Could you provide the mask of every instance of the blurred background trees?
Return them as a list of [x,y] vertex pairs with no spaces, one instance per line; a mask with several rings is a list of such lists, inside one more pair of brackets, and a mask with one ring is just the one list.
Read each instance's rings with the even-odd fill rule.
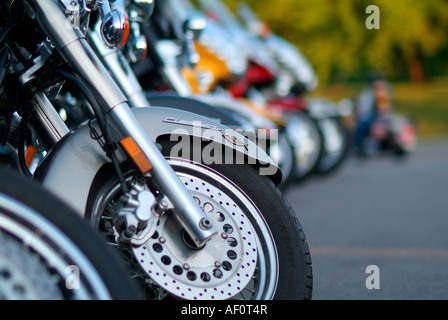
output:
[[[321,85],[344,81],[364,81],[367,70],[374,69],[381,70],[386,77],[392,80],[409,80],[413,82],[424,82],[432,76],[448,74],[448,0],[297,0],[280,0],[274,1],[244,0],[271,28],[275,33],[289,40],[299,47],[316,69]],[[369,15],[366,11],[368,5],[377,5],[380,10],[380,29],[367,29],[365,23]],[[224,2],[234,9],[241,0],[225,0]]]

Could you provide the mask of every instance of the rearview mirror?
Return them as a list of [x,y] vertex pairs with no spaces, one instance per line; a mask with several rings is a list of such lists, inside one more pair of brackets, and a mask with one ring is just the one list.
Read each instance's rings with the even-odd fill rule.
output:
[[[149,19],[152,15],[154,10],[155,2],[157,0],[132,0],[132,3],[136,6],[143,12],[145,21],[146,20]],[[161,0],[159,1],[163,1],[165,0]]]
[[187,39],[188,40],[193,40],[193,41],[197,40],[204,29],[206,28],[207,22],[204,16],[200,14],[190,14],[186,19],[183,26],[184,32]]

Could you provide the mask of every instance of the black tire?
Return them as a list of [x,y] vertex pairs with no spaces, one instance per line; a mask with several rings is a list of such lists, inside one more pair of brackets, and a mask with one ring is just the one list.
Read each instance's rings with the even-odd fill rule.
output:
[[340,148],[335,152],[329,152],[325,147],[322,155],[313,173],[325,175],[335,172],[343,164],[349,153],[351,145],[351,141],[350,134],[348,130],[339,117],[330,117],[316,120],[324,140],[324,145],[327,138],[324,127],[326,123],[330,124],[336,131],[341,144]]
[[[34,298],[45,300],[61,299],[68,300],[76,299],[99,300],[131,300],[140,299],[140,294],[134,284],[130,280],[121,260],[116,255],[105,243],[98,233],[61,201],[37,184],[31,181],[26,180],[11,170],[0,167],[0,227],[0,235],[6,244],[0,251],[0,265],[2,262],[12,267],[0,273],[0,277],[6,276],[12,281],[27,282],[27,285],[21,285],[22,293],[13,296],[13,299],[26,299],[25,287],[33,291]],[[64,266],[79,267],[79,287],[69,287],[66,282],[71,270],[74,275],[75,269],[60,269]],[[5,278],[0,280],[0,290],[10,288],[14,283],[8,286]],[[13,273],[27,275],[26,277],[11,277]],[[32,262],[36,269],[31,265],[24,265],[24,261]],[[45,281],[49,276],[52,281]]]
[[[304,138],[309,140],[307,141],[303,142],[303,137],[300,136],[295,139],[297,146],[297,159],[296,157],[297,164],[295,165],[296,169],[296,174],[293,180],[294,184],[302,183],[315,172],[320,160],[323,156],[324,150],[323,136],[321,131],[316,120],[311,118],[306,112],[300,112],[292,113],[292,117],[297,117],[301,121],[300,125],[306,126],[307,130],[307,137]],[[313,144],[314,149],[311,157],[307,160],[306,165],[300,164],[300,148],[303,147],[303,143],[309,143]],[[293,135],[293,132],[289,133]]]
[[[148,299],[158,299],[162,294],[164,299],[179,297],[185,299],[224,299],[229,298],[266,300],[271,299],[294,300],[312,298],[312,273],[310,253],[303,230],[295,213],[274,183],[267,176],[260,176],[253,166],[234,164],[220,164],[206,165],[190,161],[186,155],[184,158],[172,157],[171,152],[176,143],[163,138],[156,141],[162,146],[163,153],[179,177],[188,180],[183,180],[191,192],[201,192],[194,191],[193,182],[204,190],[205,198],[201,203],[209,202],[216,204],[218,199],[205,192],[206,187],[215,188],[234,203],[238,207],[244,207],[244,214],[255,232],[258,243],[259,264],[257,270],[255,280],[251,284],[254,291],[251,297],[241,294],[246,288],[238,289],[238,293],[231,294],[224,289],[218,297],[212,295],[207,298],[204,292],[194,295],[188,293],[196,291],[195,283],[189,281],[192,287],[185,288],[181,295],[175,288],[168,288],[171,282],[179,284],[183,280],[162,278],[168,275],[169,269],[155,270],[155,259],[145,266],[142,257],[151,255],[151,239],[158,243],[160,235],[171,230],[181,230],[171,227],[157,232],[142,246],[130,252],[125,248],[119,249],[129,262],[129,266],[136,274],[136,280],[140,280]],[[112,169],[109,165],[99,172],[89,195],[87,217],[97,228],[102,228],[102,217],[107,216],[106,207],[110,209],[120,196],[120,187],[117,180],[110,173]],[[151,274],[152,282],[149,290],[145,278],[137,279],[141,274],[145,272]],[[125,178],[131,179],[135,172],[124,163]],[[229,210],[224,212],[230,219],[229,224],[232,218]],[[210,293],[216,288],[206,287]],[[168,260],[173,261],[176,257],[170,256]],[[159,275],[162,280],[158,281],[155,274]],[[130,254],[135,257],[131,263]],[[273,264],[265,263],[275,260]],[[186,241],[180,244],[186,246]],[[230,287],[236,287],[233,282]],[[248,212],[250,208],[254,212]]]
[[[285,133],[283,127],[279,133],[279,137],[278,141],[276,145],[270,145],[267,152],[270,157],[277,163],[280,168],[282,172],[282,180],[278,186],[281,191],[284,192],[289,188],[294,179],[294,176],[296,172],[295,150],[290,141],[288,137]],[[275,150],[278,154],[276,156],[273,150]]]
[[[256,168],[246,164],[237,164],[211,164],[206,166],[218,172],[239,187],[258,208],[266,222],[277,245],[279,267],[278,284],[274,299],[281,300],[299,300],[312,298],[312,286],[313,282],[311,262],[311,258],[305,235],[296,214],[282,193],[268,177],[260,175]],[[163,146],[162,152],[166,157],[170,157],[170,152],[175,142],[160,139],[159,143]],[[174,171],[178,172],[175,166]]]

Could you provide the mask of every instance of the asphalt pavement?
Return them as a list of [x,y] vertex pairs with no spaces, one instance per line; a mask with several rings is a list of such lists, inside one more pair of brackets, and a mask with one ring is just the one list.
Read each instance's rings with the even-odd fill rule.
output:
[[313,300],[448,300],[448,138],[421,141],[414,153],[404,159],[398,159],[392,156],[377,156],[363,160],[350,157],[338,171],[331,175],[323,177],[313,177],[301,185],[295,186],[287,192],[287,197],[295,210],[303,226],[310,248],[313,267],[314,285]]

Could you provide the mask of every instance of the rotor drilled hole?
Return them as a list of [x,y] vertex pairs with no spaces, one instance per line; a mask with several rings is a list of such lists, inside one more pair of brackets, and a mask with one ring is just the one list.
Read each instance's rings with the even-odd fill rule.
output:
[[237,258],[237,253],[235,251],[231,250],[230,249],[227,253],[228,258],[232,260],[236,260]]
[[195,281],[197,278],[197,276],[195,272],[191,271],[189,271],[188,273],[187,271],[186,277],[191,281]]
[[154,251],[158,253],[160,253],[164,250],[163,249],[162,245],[158,243],[154,243],[153,246],[152,245]]
[[223,227],[224,232],[228,234],[232,234],[233,232],[234,231],[232,226],[228,224],[225,224]]
[[223,213],[219,212],[217,212],[215,216],[216,220],[219,222],[223,222],[225,219],[225,217]]
[[222,268],[226,271],[228,271],[232,270],[232,264],[228,261],[224,261],[222,264]]
[[227,240],[227,244],[228,242],[229,246],[234,247],[236,247],[238,244],[237,240],[235,238],[231,237],[230,236]]
[[20,284],[15,284],[13,288],[14,291],[19,294],[24,294],[26,291],[24,286]]
[[162,255],[161,262],[165,265],[170,265],[171,263],[171,258],[168,256],[164,255],[163,257]]
[[216,278],[221,279],[223,276],[223,272],[221,270],[217,269],[216,268],[213,272],[213,276]]
[[183,272],[183,268],[181,266],[177,265],[176,265],[174,266],[173,267],[173,272],[177,275],[181,275]]
[[11,273],[7,270],[6,269],[2,269],[0,272],[0,276],[6,279],[9,279],[11,277]]
[[202,281],[206,282],[210,282],[211,278],[211,277],[208,273],[204,272],[202,273],[201,273],[200,277]]

